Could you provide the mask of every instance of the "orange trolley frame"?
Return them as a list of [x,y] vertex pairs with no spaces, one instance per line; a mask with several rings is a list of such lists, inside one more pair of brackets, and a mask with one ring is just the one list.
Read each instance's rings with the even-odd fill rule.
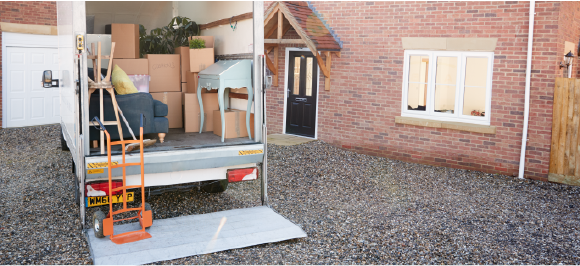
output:
[[[106,135],[107,139],[108,167],[109,195],[116,191],[122,190],[123,194],[123,208],[114,212],[112,200],[109,200],[109,212],[103,222],[103,236],[110,236],[111,241],[117,244],[123,244],[138,241],[144,239],[151,238],[151,235],[144,229],[152,225],[152,210],[145,210],[144,168],[143,139],[143,116],[141,113],[140,126],[140,140],[128,140],[111,142],[109,134],[101,122],[97,117],[94,118],[99,124]],[[126,220],[131,220],[138,219],[141,226],[141,230],[122,233],[114,236],[114,223]],[[126,166],[140,166],[141,174],[141,185],[126,186]],[[136,163],[126,163],[125,158],[125,144],[139,143],[140,147],[140,162]],[[127,208],[127,189],[141,188],[141,198],[142,202],[140,208]],[[122,164],[112,165],[111,160],[111,145],[122,145]],[[112,189],[112,169],[122,167],[123,179],[123,186]],[[116,220],[112,216],[131,211],[138,211],[137,216]]]

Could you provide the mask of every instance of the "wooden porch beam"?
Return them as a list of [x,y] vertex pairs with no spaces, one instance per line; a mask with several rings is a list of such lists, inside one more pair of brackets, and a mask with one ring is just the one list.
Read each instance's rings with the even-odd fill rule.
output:
[[326,64],[321,57],[320,54],[316,53],[315,52],[315,56],[317,60],[318,65],[320,69],[326,78],[328,78],[330,77],[330,73],[328,71],[326,67]]
[[264,44],[303,44],[305,43],[303,39],[264,39]]
[[281,10],[278,10],[278,25],[277,29],[278,33],[277,35],[277,39],[282,39],[283,27],[283,14]]
[[335,55],[339,58],[341,58],[341,52],[334,52]]
[[328,72],[328,76],[325,77],[325,89],[326,91],[330,91],[330,79],[331,65],[331,61],[332,55],[331,57],[331,52],[326,52],[326,68]]
[[[274,48],[274,65],[276,66],[276,70],[279,65],[279,47],[277,46],[275,47]],[[277,71],[275,72],[274,72],[272,84],[275,88],[276,87],[278,86],[278,71]]]
[[271,60],[268,55],[265,55],[266,59],[266,62],[268,67],[273,73],[277,73],[277,69],[276,67]]
[[276,31],[277,27],[275,26],[276,27],[271,27],[273,28],[269,30],[265,35],[265,39],[268,38],[270,38],[271,34],[272,36],[275,31]]
[[[279,10],[279,3],[265,19],[264,22],[264,26],[267,25],[274,16],[275,15],[276,15]],[[274,28],[276,28],[275,26]]]

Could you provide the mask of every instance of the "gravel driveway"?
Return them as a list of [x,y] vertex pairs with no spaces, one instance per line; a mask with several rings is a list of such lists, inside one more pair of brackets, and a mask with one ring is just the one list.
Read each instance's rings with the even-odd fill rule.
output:
[[[362,155],[339,149],[319,141],[295,146],[269,146],[269,195],[272,208],[302,227],[309,234],[307,238],[161,262],[165,264],[537,264],[579,264],[580,188],[471,171],[421,165]],[[86,242],[78,227],[78,210],[72,200],[73,180],[69,153],[60,151],[60,126],[44,126],[19,129],[0,129],[0,264],[82,264],[91,263]],[[235,184],[221,195],[210,195],[197,191],[175,192],[149,197],[157,218],[161,218],[258,205],[259,197],[257,182]]]

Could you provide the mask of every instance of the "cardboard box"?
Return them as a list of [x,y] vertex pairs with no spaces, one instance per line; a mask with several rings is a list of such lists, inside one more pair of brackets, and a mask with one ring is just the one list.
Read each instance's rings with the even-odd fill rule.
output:
[[185,132],[199,132],[200,126],[200,111],[198,99],[197,94],[193,93],[184,93],[184,112],[185,128]]
[[247,88],[245,87],[241,87],[243,88],[232,88],[230,89],[230,93],[249,94],[248,93]]
[[168,113],[167,118],[169,121],[169,128],[183,128],[182,109],[181,101],[182,93],[180,92],[162,92],[160,93],[150,93],[155,100],[158,100],[168,105]]
[[197,72],[188,72],[186,75],[187,82],[186,89],[188,93],[195,93],[197,92],[198,82],[199,81]]
[[204,118],[204,125],[203,132],[213,132],[214,128],[213,123],[213,115],[215,110],[219,110],[218,98],[218,94],[216,93],[203,93],[205,94],[201,94],[203,103],[204,112],[206,116]]
[[189,47],[183,46],[185,47],[178,47],[174,49],[174,53],[180,55],[180,60],[181,78],[181,82],[187,82],[186,77],[188,72],[190,72],[190,66],[189,51]]
[[139,40],[139,24],[111,24],[111,41],[115,43],[114,58],[127,59],[131,58],[136,59],[140,58],[139,53],[140,53]]
[[180,69],[180,56],[173,54],[147,54],[146,56],[148,60],[148,72],[151,77],[150,86],[150,92],[181,92]]
[[113,64],[112,66],[118,65],[126,74],[131,75],[149,75],[148,59],[113,59]]
[[198,39],[204,39],[206,48],[198,49],[189,49],[190,68],[190,72],[199,72],[203,70],[209,66],[214,63],[214,36],[193,36],[188,38],[189,41],[193,38]]
[[[246,111],[232,109],[228,109],[224,111],[225,127],[225,134],[224,138],[233,138],[248,137],[248,134],[246,124]],[[221,116],[219,110],[215,110],[213,114],[213,131],[215,135],[222,136],[221,121]],[[250,114],[250,128],[252,136],[254,136],[253,128],[253,114]]]

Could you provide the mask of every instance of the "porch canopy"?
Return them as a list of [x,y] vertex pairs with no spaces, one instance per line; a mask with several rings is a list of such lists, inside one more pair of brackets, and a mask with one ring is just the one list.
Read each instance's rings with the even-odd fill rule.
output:
[[[268,68],[274,73],[273,86],[278,86],[278,67],[279,45],[300,44],[306,45],[315,56],[319,67],[325,78],[325,90],[330,90],[331,52],[339,57],[342,46],[340,39],[316,10],[311,3],[303,1],[278,1],[272,3],[265,13],[264,28],[264,46],[266,50],[266,60]],[[292,27],[300,37],[300,39],[283,39],[284,36]],[[272,62],[268,55],[273,49],[274,57]],[[322,59],[321,54],[324,54],[326,61]]]

